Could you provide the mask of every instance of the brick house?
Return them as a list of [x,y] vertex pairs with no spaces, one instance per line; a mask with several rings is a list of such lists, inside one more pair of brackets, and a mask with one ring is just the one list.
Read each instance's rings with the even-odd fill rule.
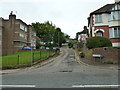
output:
[[80,42],[81,42],[87,39],[88,37],[88,31],[87,26],[84,26],[84,30],[80,32],[78,32],[76,33],[76,37],[79,43]]
[[112,46],[115,47],[120,47],[120,1],[118,1],[112,4],[108,4],[100,8],[95,11],[90,13],[90,15],[88,19],[89,35],[90,37],[99,36],[105,37],[107,38],[112,42]]
[[6,19],[0,18],[0,43],[1,41],[0,45],[2,46],[0,46],[2,49],[2,56],[9,55],[17,52],[24,46],[31,46],[31,41],[33,41],[34,39],[34,44],[33,48],[35,49],[36,45],[36,39],[35,39],[36,33],[33,29],[31,25],[28,25],[20,19],[16,19],[16,15],[11,12],[9,16],[9,19]]

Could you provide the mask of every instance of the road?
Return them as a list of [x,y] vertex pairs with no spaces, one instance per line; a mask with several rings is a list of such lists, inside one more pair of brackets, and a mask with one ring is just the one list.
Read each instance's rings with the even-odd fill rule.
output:
[[101,69],[93,67],[87,66],[84,65],[76,62],[75,55],[73,50],[68,48],[62,48],[61,51],[63,52],[62,55],[58,56],[54,61],[48,64],[41,67],[39,65],[35,68],[34,69],[24,70],[16,73],[8,74],[3,75],[2,78],[3,87],[16,87],[14,86],[23,87],[21,86],[26,87],[24,86],[28,87],[45,88],[70,88],[82,86],[84,85],[85,86],[90,85],[90,87],[94,85],[95,86],[100,86],[100,85],[104,87],[104,85],[108,86],[110,85],[115,86],[113,85],[118,85],[118,71],[116,70]]

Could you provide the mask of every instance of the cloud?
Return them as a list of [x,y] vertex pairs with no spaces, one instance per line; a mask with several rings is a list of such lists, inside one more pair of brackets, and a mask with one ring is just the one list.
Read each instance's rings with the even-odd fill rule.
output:
[[64,32],[68,34],[73,37],[75,37],[76,33],[82,31],[84,26],[88,25],[87,17],[89,16],[90,12],[94,11],[94,10],[98,9],[102,6],[108,3],[111,3],[115,1],[113,0],[1,0],[0,3],[0,11],[3,13],[0,13],[0,17],[1,16],[6,19],[11,11],[17,11],[16,16],[17,14],[17,18],[21,19],[28,24],[31,24],[33,22],[42,22],[40,23],[50,20],[48,21],[52,21],[56,26],[56,27],[60,27],[62,30]]
[[8,3],[17,2],[34,2],[32,3],[37,2],[60,2],[58,1],[63,2],[70,2],[68,1],[73,2],[99,2],[97,3],[102,2],[106,2],[111,3],[109,2],[114,2],[114,0],[1,0],[1,2],[10,2]]

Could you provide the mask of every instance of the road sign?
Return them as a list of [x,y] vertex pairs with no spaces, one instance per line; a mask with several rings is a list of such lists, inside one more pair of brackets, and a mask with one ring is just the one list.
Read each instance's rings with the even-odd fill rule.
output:
[[87,36],[87,34],[81,34],[81,40],[86,40]]
[[31,41],[31,46],[34,47],[35,45],[35,41]]

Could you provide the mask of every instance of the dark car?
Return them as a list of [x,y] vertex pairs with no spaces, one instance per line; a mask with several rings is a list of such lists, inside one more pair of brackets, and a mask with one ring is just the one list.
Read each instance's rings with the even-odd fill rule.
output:
[[26,50],[30,50],[33,49],[28,46],[24,46],[23,48],[22,46],[22,49]]

